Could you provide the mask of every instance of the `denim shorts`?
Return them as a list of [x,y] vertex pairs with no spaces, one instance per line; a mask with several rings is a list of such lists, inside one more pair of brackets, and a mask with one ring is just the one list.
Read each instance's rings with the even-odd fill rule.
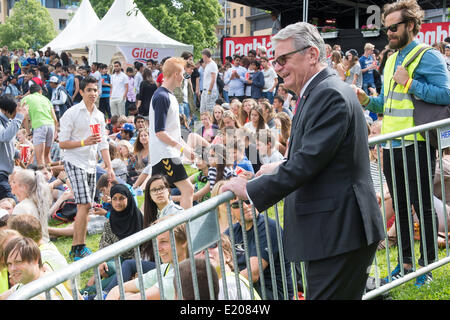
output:
[[39,145],[45,143],[45,146],[50,147],[52,146],[54,139],[54,133],[55,129],[54,126],[46,125],[40,127],[39,128],[33,129],[33,145]]

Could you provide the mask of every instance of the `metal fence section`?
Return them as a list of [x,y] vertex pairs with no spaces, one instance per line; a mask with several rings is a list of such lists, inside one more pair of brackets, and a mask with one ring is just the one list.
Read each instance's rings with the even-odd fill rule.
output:
[[[185,224],[187,239],[186,243],[189,255],[195,299],[200,299],[199,281],[205,281],[197,274],[194,259],[198,252],[209,252],[210,248],[218,248],[219,261],[212,261],[209,254],[204,255],[207,266],[207,279],[210,296],[215,295],[212,279],[213,272],[218,272],[222,295],[226,300],[232,296],[239,300],[248,297],[252,299],[298,299],[297,292],[302,291],[307,297],[307,286],[304,263],[289,263],[285,261],[282,240],[283,213],[279,212],[279,204],[260,214],[253,208],[248,212],[249,205],[241,200],[236,205],[232,192],[225,192],[143,230],[46,276],[21,287],[18,291],[12,294],[8,299],[23,300],[29,299],[45,291],[49,298],[49,289],[70,279],[74,300],[79,297],[79,278],[82,273],[93,270],[98,300],[103,299],[100,273],[98,267],[101,263],[114,259],[115,263],[120,299],[126,299],[124,284],[128,279],[123,279],[120,255],[134,248],[137,272],[138,296],[145,300],[144,276],[140,246],[151,241],[155,258],[155,271],[161,299],[168,299],[164,284],[165,271],[162,267],[156,237],[169,231],[173,261],[174,284],[178,299],[182,299],[183,293],[175,238],[173,230],[178,225]],[[390,260],[390,253],[393,249],[389,244],[385,198],[381,196],[380,208],[385,228],[385,247],[386,266],[380,267],[380,258],[384,253],[379,250],[373,262],[371,275],[375,278],[375,288],[365,293],[362,299],[372,299],[400,285],[429,271],[443,266],[450,262],[448,237],[438,259],[429,262],[425,243],[423,242],[425,266],[418,269],[413,258],[413,273],[407,274],[400,279],[383,283],[382,277],[393,269],[394,262]],[[374,148],[380,160],[382,151],[392,154],[394,148],[389,141],[398,140],[405,142],[404,137],[412,134],[416,138],[412,143],[416,158],[418,145],[417,136],[420,131],[427,139],[431,131],[437,130],[439,147],[437,154],[437,162],[440,168],[440,183],[443,207],[444,231],[448,235],[448,215],[446,205],[442,149],[447,146],[445,140],[450,127],[450,119],[448,119],[369,139],[369,145]],[[428,184],[432,198],[434,193],[434,185],[430,163],[430,153],[427,152],[427,164],[416,162],[415,168],[404,167],[405,173],[409,170],[413,170],[418,174],[425,169],[428,174]],[[413,220],[409,195],[409,182],[406,177],[405,182],[408,206],[408,219],[410,236],[414,234]],[[220,230],[223,229],[222,221],[227,221],[231,253],[223,243]],[[400,228],[397,227],[398,261],[404,275]],[[434,247],[438,252],[436,213],[432,206],[433,221]],[[379,160],[377,167],[381,194],[384,196],[383,169]],[[423,225],[423,199],[420,199],[420,208],[415,208],[419,219],[419,224]],[[393,204],[394,211],[398,210],[397,191],[394,184]],[[231,272],[226,272],[230,259],[235,265]],[[245,269],[250,281],[245,281],[240,274]],[[415,257],[414,240],[411,240],[412,257]],[[406,163],[404,143],[401,147],[404,163]],[[424,227],[421,229],[421,242],[425,241]],[[394,222],[399,226],[399,219],[397,214]],[[226,219],[219,219],[219,215],[226,214]],[[245,228],[251,221],[254,228]],[[429,138],[425,144],[429,146]],[[420,183],[418,193],[421,194]]]
[[[384,241],[388,275],[382,285],[378,277],[380,268],[376,257],[374,263],[376,284],[375,289],[365,294],[363,299],[372,299],[402,284],[450,262],[448,233],[449,215],[446,205],[446,200],[444,172],[443,151],[450,146],[449,140],[450,134],[450,119],[446,119],[387,134],[381,135],[369,139],[369,147],[376,150],[378,175],[374,179],[380,181],[380,208],[384,224],[385,237]],[[394,149],[401,150],[405,190],[399,190],[405,192],[406,198],[408,225],[412,262],[412,273],[405,274],[403,254],[401,236],[399,216],[399,198],[394,167]],[[391,206],[395,217],[395,224],[398,258],[398,263],[402,277],[393,281],[389,273],[393,269],[390,257],[390,249],[387,227],[387,211],[385,199],[385,191],[383,168],[381,164],[382,152],[388,152],[391,171],[386,173],[391,174],[392,184]],[[433,176],[432,159],[431,151],[436,150],[436,163],[440,170],[438,185],[440,185],[442,199],[438,199],[442,204],[442,215],[440,223],[443,228],[445,252],[445,256],[439,259],[438,240],[438,225],[439,221],[435,211],[441,209],[435,206],[434,185],[436,181]],[[422,188],[425,184],[429,189],[431,207],[433,242],[436,257],[434,261],[429,261],[424,224],[424,210],[422,194]],[[422,248],[424,264],[421,269],[416,266],[416,256],[414,238],[414,219],[412,209],[414,209],[420,228],[419,240]],[[408,174],[408,170],[415,172],[419,208],[412,208],[411,193],[417,191],[411,189]],[[414,168],[408,168],[406,147],[414,147]],[[426,146],[426,163],[419,162],[419,143]],[[430,147],[430,136],[434,134],[437,138],[437,149]],[[427,172],[427,181],[421,181],[421,172]],[[414,140],[406,141],[405,137],[413,135]],[[425,138],[425,142],[417,140],[420,135]]]

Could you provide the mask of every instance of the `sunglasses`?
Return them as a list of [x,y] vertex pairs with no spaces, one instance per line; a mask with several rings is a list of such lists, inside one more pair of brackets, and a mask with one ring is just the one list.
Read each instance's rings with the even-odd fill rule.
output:
[[[231,208],[234,209],[238,209],[239,207],[239,201],[234,201],[236,202],[231,203]],[[244,203],[248,205],[250,204],[250,201],[248,200],[243,200]]]
[[393,32],[397,32],[399,25],[402,24],[406,23],[409,21],[405,21],[405,20],[398,23],[390,25],[392,26],[387,27],[383,27],[380,29],[386,33],[389,31]]
[[280,55],[277,59],[272,62],[272,65],[275,67],[278,63],[278,65],[283,66],[286,64],[288,59],[287,58],[288,56],[294,54],[298,52],[300,52],[311,47],[310,45],[307,46],[302,48],[285,54],[284,55]]

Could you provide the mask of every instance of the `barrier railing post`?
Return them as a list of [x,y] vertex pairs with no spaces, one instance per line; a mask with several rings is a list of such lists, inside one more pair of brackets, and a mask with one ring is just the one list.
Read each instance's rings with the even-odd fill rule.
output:
[[[254,207],[252,205],[252,211],[253,229],[254,233],[256,250],[258,262],[259,279],[260,283],[261,291],[267,292],[266,291],[264,273],[262,262],[261,250],[260,245],[260,238],[259,231],[257,227],[256,215],[256,211]],[[252,281],[252,276],[250,276],[248,281]]]
[[[403,136],[401,140],[402,144],[402,156],[404,172],[405,182],[405,192],[407,207],[407,215],[408,227],[410,246],[411,253],[411,257],[415,257],[414,234],[414,224],[412,215],[410,195],[409,174],[405,148],[405,141]],[[412,270],[416,270],[415,260],[416,259],[412,258]],[[400,230],[402,226],[401,224],[396,225],[396,230]],[[420,188],[419,184],[416,185]],[[416,212],[417,214],[417,210],[415,207]],[[398,212],[396,214],[400,215]],[[402,246],[404,245],[402,242]],[[416,149],[415,154],[416,156]],[[403,249],[402,252],[403,255]],[[400,221],[400,216],[399,219]]]
[[[228,201],[226,205],[227,207],[227,214],[229,225],[229,233],[232,250],[232,256],[234,263],[234,272],[236,284],[240,283],[238,262],[236,252],[236,246],[234,234],[233,229],[233,224],[232,219],[231,210],[229,202]],[[241,286],[237,285],[237,291],[238,299],[242,301],[242,295]],[[251,283],[249,281],[250,285],[250,289],[251,298],[254,299],[253,291],[253,287]]]
[[141,295],[141,300],[145,300],[145,292],[143,280],[143,272],[142,261],[140,252],[140,248],[138,245],[134,250],[135,261],[136,263],[136,268],[138,276],[138,279],[139,291]]
[[[427,165],[429,181],[430,202],[431,206],[431,211],[433,231],[433,239],[437,239],[437,227],[436,225],[437,217],[435,209],[434,200],[434,175],[431,166],[431,160],[430,147],[431,149],[430,143],[429,133],[428,129],[425,133],[426,141],[427,161]],[[438,250],[437,241],[434,241],[434,245],[435,259],[437,258]],[[435,163],[436,165],[436,160]]]
[[[439,164],[440,169],[441,189],[442,201],[443,209],[444,221],[445,219],[444,228],[445,232],[446,254],[447,258],[449,255],[449,240],[448,233],[449,235],[448,224],[448,217],[446,205],[446,198],[444,178],[444,169],[442,155],[443,155],[442,148],[442,144],[440,139],[438,137],[437,142],[438,140]],[[441,132],[440,128],[437,128],[437,136],[439,137],[441,136]]]

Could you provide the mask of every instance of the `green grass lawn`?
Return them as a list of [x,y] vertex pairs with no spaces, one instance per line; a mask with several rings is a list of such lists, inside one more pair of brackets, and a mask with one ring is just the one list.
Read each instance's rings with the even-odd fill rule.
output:
[[[414,279],[390,291],[390,297],[395,300],[449,300],[450,298],[450,268],[449,264],[433,271],[433,281],[429,287],[424,287],[419,289],[414,286]],[[70,261],[68,256],[72,243],[72,238],[64,237],[60,237],[54,242],[62,254],[66,257],[67,261]],[[388,276],[386,250],[379,250],[376,255],[377,257],[377,263],[379,270],[379,276],[382,277]],[[98,246],[101,234],[87,236],[86,245],[94,251],[98,251]],[[394,269],[397,263],[397,247],[390,248],[390,270]],[[80,278],[80,288],[84,288],[84,286],[93,273],[92,270],[82,274]],[[278,214],[281,226],[283,226],[283,202],[278,203]],[[276,218],[274,206],[267,211],[270,218],[274,219]],[[419,242],[416,241],[415,246],[416,262],[419,257]],[[144,196],[138,197],[139,207],[143,205]],[[445,249],[440,249],[439,254],[440,258],[445,257]],[[197,170],[186,166],[189,175]],[[371,276],[374,276],[374,269],[373,267]]]

